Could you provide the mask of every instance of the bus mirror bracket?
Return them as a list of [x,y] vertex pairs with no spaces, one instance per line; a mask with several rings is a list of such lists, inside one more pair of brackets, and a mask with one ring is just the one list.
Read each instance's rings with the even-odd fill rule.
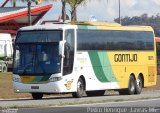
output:
[[66,42],[66,40],[62,40],[64,41],[60,41],[59,44],[59,57],[60,55],[62,59],[63,58],[65,57],[64,54],[64,45]]

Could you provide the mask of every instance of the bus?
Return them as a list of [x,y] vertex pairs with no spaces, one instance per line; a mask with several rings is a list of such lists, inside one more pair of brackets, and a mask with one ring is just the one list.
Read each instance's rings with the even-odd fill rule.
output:
[[118,91],[122,95],[127,95],[140,94],[143,88],[146,87],[156,85],[157,78],[156,53],[156,49],[155,38],[153,29],[149,26],[122,26],[118,23],[96,22],[74,22],[76,23],[60,24],[48,24],[25,27],[20,29],[17,33],[14,50],[13,77],[13,84],[14,92],[19,93],[31,93],[34,100],[35,99],[42,99],[44,94],[71,93],[73,97],[78,98],[83,97],[85,92],[87,96],[100,96],[105,94],[105,91],[110,89]]

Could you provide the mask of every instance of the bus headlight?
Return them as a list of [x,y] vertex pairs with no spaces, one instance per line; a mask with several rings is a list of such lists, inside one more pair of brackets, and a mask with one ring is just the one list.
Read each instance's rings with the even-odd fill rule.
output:
[[51,77],[49,80],[49,82],[54,82],[62,80],[62,77]]
[[13,82],[21,82],[21,79],[18,77],[13,77]]

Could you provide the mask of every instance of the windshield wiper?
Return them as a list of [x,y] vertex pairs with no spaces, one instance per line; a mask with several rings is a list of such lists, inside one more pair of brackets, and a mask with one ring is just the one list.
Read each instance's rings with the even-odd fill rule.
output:
[[34,63],[33,65],[33,62],[31,62],[29,63],[25,65],[24,64],[24,68],[22,74],[26,74],[27,71],[26,71],[30,66],[31,64],[33,68]]

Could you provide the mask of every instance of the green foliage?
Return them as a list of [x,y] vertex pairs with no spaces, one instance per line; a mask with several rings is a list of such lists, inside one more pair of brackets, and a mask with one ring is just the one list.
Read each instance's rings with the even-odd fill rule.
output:
[[77,14],[76,10],[78,6],[86,2],[88,0],[66,0],[66,2],[70,5],[71,9],[70,11],[71,15],[71,21],[76,21],[77,19]]
[[[121,19],[122,25],[147,25],[152,26],[155,32],[155,36],[160,37],[160,15],[158,14],[155,16],[148,16],[148,14],[143,14],[140,16],[129,17],[127,16]],[[119,18],[117,18],[113,21],[118,22],[119,22]]]

